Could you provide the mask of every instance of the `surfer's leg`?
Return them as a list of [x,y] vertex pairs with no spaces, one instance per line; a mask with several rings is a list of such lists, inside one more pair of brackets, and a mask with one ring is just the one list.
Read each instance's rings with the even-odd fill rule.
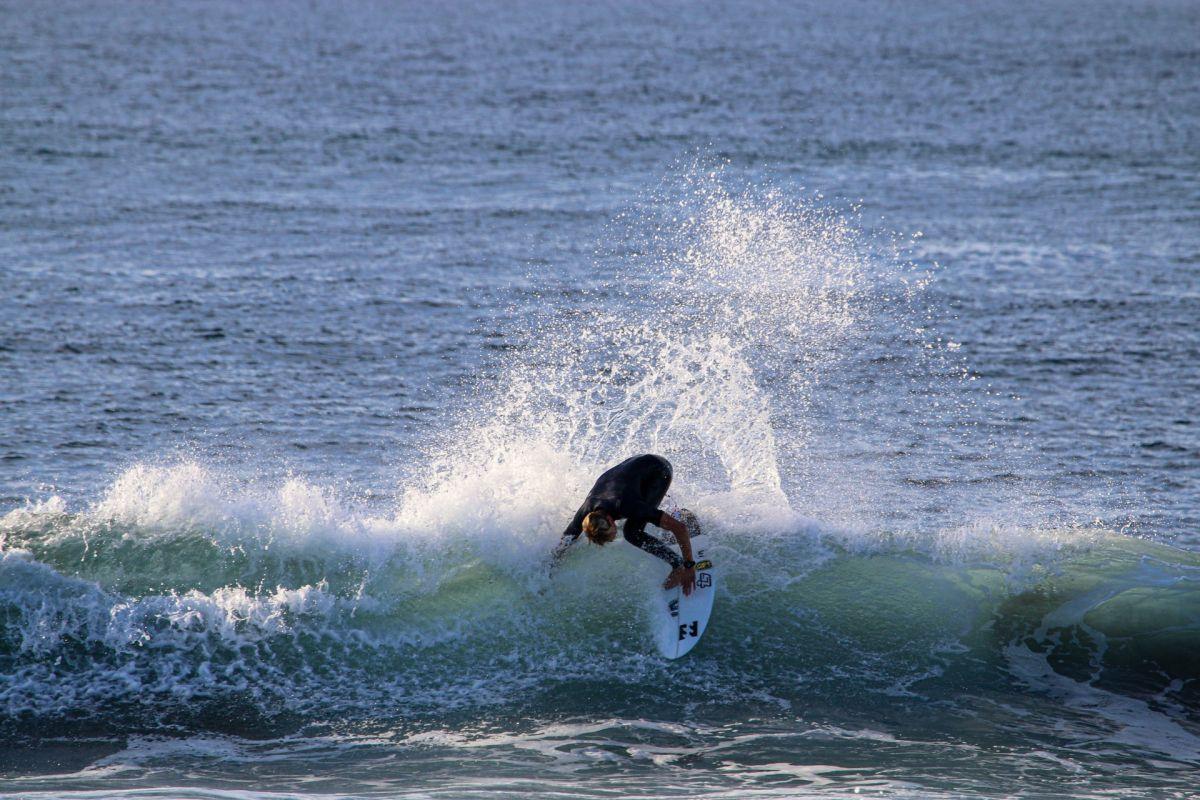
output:
[[660,541],[640,528],[631,529],[625,528],[624,537],[629,543],[667,562],[674,568],[681,566],[683,562],[681,557]]
[[672,479],[672,469],[670,463],[664,459],[658,458],[657,463],[642,476],[639,488],[639,493],[650,505],[659,506],[664,498],[670,486]]
[[[671,484],[673,475],[670,463],[664,459],[656,458],[658,463],[643,476],[639,488],[639,493],[651,506],[660,507]],[[676,544],[674,535],[665,531],[664,541],[672,544]],[[638,532],[662,546],[661,541],[645,534],[643,529]]]

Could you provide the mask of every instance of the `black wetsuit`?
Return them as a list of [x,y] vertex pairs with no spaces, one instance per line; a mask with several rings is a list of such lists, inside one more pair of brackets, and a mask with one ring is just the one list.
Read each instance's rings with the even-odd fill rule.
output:
[[670,563],[673,568],[683,564],[682,558],[655,537],[644,532],[646,523],[658,523],[663,513],[658,507],[669,488],[672,478],[672,467],[666,459],[656,455],[645,454],[632,457],[609,469],[600,476],[563,535],[556,552],[558,556],[582,533],[582,522],[586,515],[596,510],[607,511],[615,520],[625,518],[624,537],[628,542]]

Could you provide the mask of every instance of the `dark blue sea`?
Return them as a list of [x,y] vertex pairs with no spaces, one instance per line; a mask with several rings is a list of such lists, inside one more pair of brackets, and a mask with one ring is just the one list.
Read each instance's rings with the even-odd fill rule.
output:
[[[436,2],[0,0],[0,798],[22,798],[1194,798],[1200,769],[1200,6],[1189,0],[1066,2]],[[599,471],[642,451],[673,462],[672,501],[697,512],[720,583],[711,627],[690,656],[669,662],[654,649],[649,614],[666,565],[623,542],[602,549],[579,542],[552,576],[547,556]]]

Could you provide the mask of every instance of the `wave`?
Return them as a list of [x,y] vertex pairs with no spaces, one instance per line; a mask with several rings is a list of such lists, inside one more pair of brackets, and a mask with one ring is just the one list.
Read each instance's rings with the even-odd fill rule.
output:
[[[1016,530],[978,526],[932,538],[831,529],[787,512],[764,516],[721,495],[695,498],[723,579],[716,615],[703,644],[684,666],[657,657],[646,620],[662,566],[630,546],[577,547],[553,579],[545,568],[555,529],[534,522],[541,516],[561,521],[569,512],[555,488],[514,496],[485,519],[436,495],[406,500],[393,515],[377,516],[337,503],[330,491],[291,480],[269,492],[185,463],[128,470],[91,509],[71,513],[59,499],[11,512],[0,521],[0,716],[8,727],[90,724],[118,730],[192,729],[259,733],[323,718],[439,723],[456,714],[601,714],[630,717],[660,709],[668,720],[681,695],[699,692],[708,715],[771,713],[823,704],[866,713],[879,700],[959,704],[963,695],[1007,704],[1033,691],[1121,720],[1131,704],[1167,725],[1192,720],[1200,704],[1193,685],[1200,674],[1200,556],[1100,529]],[[509,486],[508,471],[491,473],[492,487]]]
[[[995,438],[956,345],[939,337],[919,299],[929,274],[903,257],[903,241],[862,235],[850,215],[765,187],[728,188],[717,171],[693,164],[682,183],[647,198],[619,226],[649,218],[648,233],[618,235],[624,266],[603,285],[572,288],[579,303],[549,304],[506,336],[505,361],[456,405],[418,460],[422,469],[384,502],[369,502],[299,478],[271,482],[215,469],[200,460],[144,463],[125,470],[92,504],[73,509],[55,496],[0,517],[0,734],[209,731],[261,737],[310,725],[456,728],[483,720],[590,718],[731,721],[805,713],[841,726],[893,714],[912,724],[936,708],[942,728],[986,717],[991,730],[1020,726],[1024,736],[1049,736],[1076,725],[1079,738],[1151,743],[1170,756],[1196,752],[1200,556],[1087,524],[1046,488],[1019,477],[1028,448]],[[546,557],[597,472],[634,452],[662,452],[676,465],[675,499],[697,512],[722,578],[714,619],[700,647],[680,663],[658,658],[646,622],[664,566],[624,543],[600,550],[579,544],[551,578]]]

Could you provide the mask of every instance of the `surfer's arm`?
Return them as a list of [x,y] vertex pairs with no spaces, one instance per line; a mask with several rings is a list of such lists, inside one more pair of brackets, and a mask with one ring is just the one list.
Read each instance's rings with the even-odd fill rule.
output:
[[585,515],[585,509],[581,508],[576,514],[572,521],[563,532],[561,536],[560,541],[553,550],[551,556],[551,570],[557,565],[564,555],[566,551],[579,537],[582,531],[582,521]]
[[555,567],[561,560],[567,550],[579,536],[570,536],[564,533],[560,541],[555,547],[551,554],[551,568]]
[[661,517],[658,523],[659,527],[670,532],[674,535],[683,555],[683,560],[678,563],[673,563],[674,568],[664,584],[664,588],[669,588],[675,585],[681,585],[685,595],[690,595],[695,585],[695,566],[688,527],[667,512],[662,512]]
[[694,561],[688,529],[684,524],[671,515],[665,512],[661,512],[661,517],[657,522],[658,527],[671,532],[679,545],[685,562]]
[[683,562],[678,555],[660,540],[636,526],[631,526],[627,521],[625,532],[625,540],[642,550],[667,562],[673,570],[681,567]]

